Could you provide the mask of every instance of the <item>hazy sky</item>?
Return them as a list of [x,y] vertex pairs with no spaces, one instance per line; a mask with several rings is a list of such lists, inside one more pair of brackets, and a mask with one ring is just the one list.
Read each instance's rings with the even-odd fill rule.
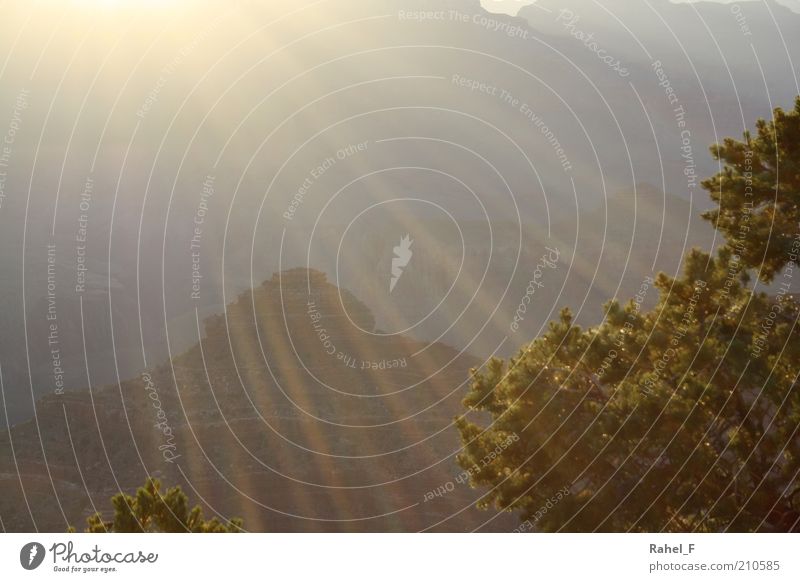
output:
[[[521,7],[534,3],[537,0],[481,0],[482,5],[488,10],[495,12],[515,15]],[[780,4],[782,4],[800,13],[800,0],[775,0]],[[727,3],[753,1],[761,1],[759,0],[707,0],[710,1],[715,1],[723,3]],[[684,2],[701,1],[703,0],[671,0],[677,3]]]

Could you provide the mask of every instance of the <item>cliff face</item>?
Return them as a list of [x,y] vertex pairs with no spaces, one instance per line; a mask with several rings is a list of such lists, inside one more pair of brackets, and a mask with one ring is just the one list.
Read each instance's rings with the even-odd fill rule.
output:
[[[95,506],[107,510],[109,496],[119,489],[132,489],[149,473],[180,484],[212,514],[243,516],[249,529],[271,531],[408,531],[431,527],[442,530],[471,530],[492,515],[472,509],[477,493],[460,483],[445,495],[425,502],[425,494],[453,481],[458,472],[453,456],[458,451],[458,435],[449,424],[460,411],[469,369],[480,362],[441,344],[424,344],[404,337],[374,334],[374,316],[357,298],[329,283],[321,272],[296,269],[276,274],[260,286],[240,295],[223,313],[206,319],[203,337],[187,351],[121,385],[44,397],[37,401],[37,418],[16,426],[0,439],[0,511],[6,531],[63,531],[69,523],[79,526]],[[487,527],[509,530],[508,517]]]

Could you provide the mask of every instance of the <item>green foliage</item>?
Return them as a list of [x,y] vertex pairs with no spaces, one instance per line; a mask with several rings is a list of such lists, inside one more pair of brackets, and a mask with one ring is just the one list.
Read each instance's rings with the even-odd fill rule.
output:
[[777,108],[771,121],[761,119],[757,121],[755,138],[747,131],[741,141],[729,138],[711,148],[712,155],[726,164],[723,171],[702,183],[719,207],[702,215],[724,234],[730,248],[740,255],[743,267],[757,270],[762,281],[770,281],[785,267],[800,223],[800,103],[798,96],[793,111],[787,112]]
[[[791,115],[777,111],[775,124],[759,122],[759,138],[747,141],[754,152],[756,183],[746,251],[738,254],[732,237],[742,221],[736,209],[744,207],[742,143],[729,140],[712,150],[730,165],[720,175],[706,182],[708,189],[722,188],[724,207],[709,215],[726,235],[729,244],[714,257],[695,248],[685,257],[683,274],[675,279],[662,274],[643,286],[641,293],[659,293],[656,307],[644,312],[636,302],[607,304],[604,322],[587,330],[575,325],[568,310],[543,334],[506,362],[494,358],[482,371],[473,371],[472,387],[464,402],[469,412],[456,421],[464,446],[457,462],[465,469],[471,468],[471,485],[487,488],[478,506],[513,511],[539,531],[789,531],[800,524],[800,438],[800,398],[797,385],[800,343],[795,326],[800,310],[798,302],[783,289],[776,297],[754,292],[747,286],[747,272],[765,261],[762,279],[785,278],[796,266],[786,255],[798,230],[797,196],[800,179],[800,100]],[[767,194],[775,175],[771,156],[778,152],[782,171],[777,203]],[[553,503],[554,494],[568,486],[569,494]],[[780,134],[779,148],[770,136]]]
[[162,493],[160,481],[149,477],[144,486],[138,488],[135,497],[120,492],[111,499],[114,510],[113,521],[105,521],[99,512],[87,518],[86,533],[105,533],[109,532],[128,533],[160,532],[173,533],[235,533],[243,531],[241,519],[232,519],[226,523],[220,522],[216,517],[205,521],[202,510],[198,505],[189,511],[189,500],[178,485]]

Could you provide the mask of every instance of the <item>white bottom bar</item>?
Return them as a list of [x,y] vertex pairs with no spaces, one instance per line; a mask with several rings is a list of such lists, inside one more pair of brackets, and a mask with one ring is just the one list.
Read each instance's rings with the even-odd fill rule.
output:
[[[460,580],[532,580],[536,579],[641,581],[646,580],[800,580],[798,552],[800,538],[787,534],[565,534],[561,535],[479,534],[220,534],[216,535],[156,534],[0,534],[0,571],[4,580],[96,579],[124,581],[201,573],[204,579],[243,579],[359,581]],[[31,571],[24,568],[37,562],[41,564]]]

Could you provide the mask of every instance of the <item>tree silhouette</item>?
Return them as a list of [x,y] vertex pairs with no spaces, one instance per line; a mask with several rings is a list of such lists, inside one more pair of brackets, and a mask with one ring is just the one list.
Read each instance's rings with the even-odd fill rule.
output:
[[205,521],[202,509],[197,505],[190,511],[188,498],[178,485],[162,493],[160,481],[151,477],[137,491],[135,497],[121,492],[110,499],[114,509],[113,521],[105,521],[99,512],[87,518],[87,527],[84,531],[88,533],[105,533],[109,532],[128,533],[160,532],[173,533],[231,533],[242,532],[242,520],[237,518],[232,519],[225,524],[215,517]]

